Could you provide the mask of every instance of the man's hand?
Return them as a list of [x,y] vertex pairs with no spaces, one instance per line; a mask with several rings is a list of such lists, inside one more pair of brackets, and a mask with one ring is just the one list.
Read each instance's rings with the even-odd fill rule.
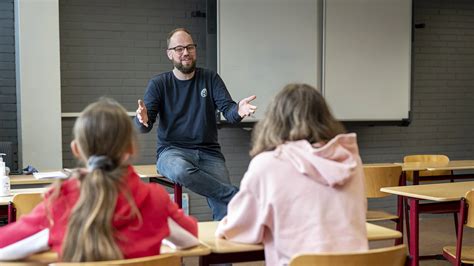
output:
[[242,118],[253,115],[255,112],[257,108],[256,106],[250,104],[250,102],[257,98],[255,97],[257,96],[253,95],[252,96],[242,99],[239,103],[238,109],[238,113]]
[[146,127],[148,127],[148,118],[146,106],[145,106],[143,101],[142,100],[138,100],[138,108],[136,111],[136,116],[141,124],[142,124]]

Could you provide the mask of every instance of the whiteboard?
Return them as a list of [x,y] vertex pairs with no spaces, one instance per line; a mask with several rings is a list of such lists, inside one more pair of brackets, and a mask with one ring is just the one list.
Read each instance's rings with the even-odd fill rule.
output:
[[324,5],[324,16],[323,29],[324,35],[323,56],[323,93],[335,116],[339,119],[348,121],[381,120],[400,120],[409,118],[410,104],[411,68],[411,29],[412,5],[411,0],[325,0]]
[[259,107],[254,119],[262,118],[267,105],[276,93],[287,84],[293,82],[304,82],[316,87],[320,87],[321,37],[321,15],[321,2],[317,0],[217,0],[217,21],[218,71],[232,96],[236,101],[255,94],[258,98],[253,102]]
[[411,21],[412,13],[411,0],[217,0],[217,50],[218,71],[234,99],[238,100],[253,94],[257,95],[256,105],[260,107],[254,119],[262,118],[266,107],[274,95],[285,85],[292,82],[307,83],[321,89],[336,118],[345,121],[396,121],[409,118],[411,86]]

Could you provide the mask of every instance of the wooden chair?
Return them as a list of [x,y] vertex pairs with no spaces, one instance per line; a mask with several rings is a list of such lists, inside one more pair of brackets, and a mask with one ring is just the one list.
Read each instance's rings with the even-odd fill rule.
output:
[[[383,187],[391,187],[400,185],[400,179],[402,172],[402,167],[397,165],[387,165],[373,166],[368,165],[364,166],[365,180],[365,186],[366,196],[368,199],[373,198],[380,198],[390,196],[390,194],[379,191]],[[389,213],[384,211],[368,210],[366,217],[366,222],[371,222],[389,220],[396,222],[396,230],[400,231],[403,235],[403,210],[402,197],[398,197],[397,206],[397,215]],[[395,240],[395,245],[402,244],[403,238]]]
[[[403,158],[404,162],[428,162],[445,163],[449,163],[449,157],[445,155],[408,155]],[[423,178],[419,181],[427,181],[440,180],[439,178],[435,178],[435,176],[441,176],[452,175],[452,171],[448,170],[442,170],[438,171],[419,171],[419,176]],[[414,180],[414,175],[412,171],[406,171],[406,180],[418,184],[418,179]]]
[[135,266],[157,266],[155,265],[164,266],[181,266],[181,261],[180,257],[171,255],[159,255],[155,256],[152,256],[140,258],[129,259],[108,261],[93,262],[73,263],[67,263],[65,262],[48,264],[51,266],[83,266],[106,265],[112,265]]
[[22,216],[31,212],[39,203],[43,201],[42,193],[29,193],[25,194],[18,194],[14,196],[8,207],[8,224],[17,220]]
[[290,262],[289,266],[307,266],[311,265],[326,266],[358,266],[362,265],[367,266],[377,266],[381,265],[388,266],[404,266],[407,258],[406,245],[398,245],[398,246],[383,248],[369,250],[365,252],[339,253],[326,253],[304,254],[299,254],[293,257]]
[[443,256],[454,265],[459,266],[463,263],[468,264],[474,264],[474,246],[464,246],[462,245],[464,225],[471,228],[474,228],[474,190],[470,190],[472,191],[467,192],[465,196],[460,203],[461,204],[460,209],[459,218],[461,222],[458,224],[457,235],[457,241],[456,246],[448,246],[443,248]]

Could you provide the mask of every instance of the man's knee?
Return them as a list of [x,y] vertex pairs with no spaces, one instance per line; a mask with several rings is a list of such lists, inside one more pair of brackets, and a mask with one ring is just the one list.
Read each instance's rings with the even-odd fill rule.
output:
[[191,173],[195,171],[194,170],[189,168],[183,168],[179,169],[174,169],[171,174],[170,172],[171,177],[170,178],[172,179],[183,186],[188,187],[192,186],[193,181],[192,183]]
[[189,186],[191,181],[189,177],[192,172],[196,171],[196,167],[182,159],[176,158],[172,160],[159,160],[157,166],[158,164],[158,171],[164,176],[176,183],[178,183],[183,186]]

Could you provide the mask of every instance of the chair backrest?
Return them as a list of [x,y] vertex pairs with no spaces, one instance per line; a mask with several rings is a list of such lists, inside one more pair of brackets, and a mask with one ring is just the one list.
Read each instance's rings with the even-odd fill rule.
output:
[[376,266],[380,265],[389,266],[404,266],[407,256],[406,245],[398,245],[398,246],[383,248],[369,250],[365,252],[341,253],[325,253],[303,254],[296,255],[290,262],[289,266],[306,266],[310,265],[327,266],[334,266],[338,265],[351,266],[357,266],[361,265],[368,266]]
[[[448,163],[449,161],[449,157],[445,155],[409,155],[404,157],[404,162],[431,162]],[[419,176],[431,176],[450,175],[452,171],[448,170],[441,170],[437,171],[421,171],[419,172]],[[406,175],[408,181],[412,181],[413,179],[413,173],[412,171],[408,171],[407,170]]]
[[20,261],[0,261],[0,265],[5,266],[40,266],[49,265],[41,262],[25,261],[26,262]]
[[365,189],[367,198],[377,198],[389,196],[390,194],[379,191],[381,187],[389,187],[398,186],[400,178],[402,171],[402,167],[398,165],[385,165],[381,166],[364,166],[365,180]]
[[158,255],[156,256],[152,256],[140,258],[129,259],[109,261],[92,262],[72,263],[63,262],[59,263],[54,263],[48,265],[52,266],[83,266],[106,265],[112,265],[135,266],[153,266],[157,265],[162,266],[181,266],[181,261],[180,257],[171,255]]
[[472,191],[468,191],[465,196],[466,202],[467,203],[469,207],[468,206],[467,216],[467,220],[465,225],[469,227],[474,228],[474,190],[470,190]]
[[25,194],[18,194],[14,196],[12,200],[14,207],[16,210],[16,219],[17,221],[20,217],[29,213],[41,202],[43,201],[43,198],[42,193],[29,193]]
[[47,264],[40,262],[7,262],[0,261],[0,265],[3,266],[42,266],[47,265]]

